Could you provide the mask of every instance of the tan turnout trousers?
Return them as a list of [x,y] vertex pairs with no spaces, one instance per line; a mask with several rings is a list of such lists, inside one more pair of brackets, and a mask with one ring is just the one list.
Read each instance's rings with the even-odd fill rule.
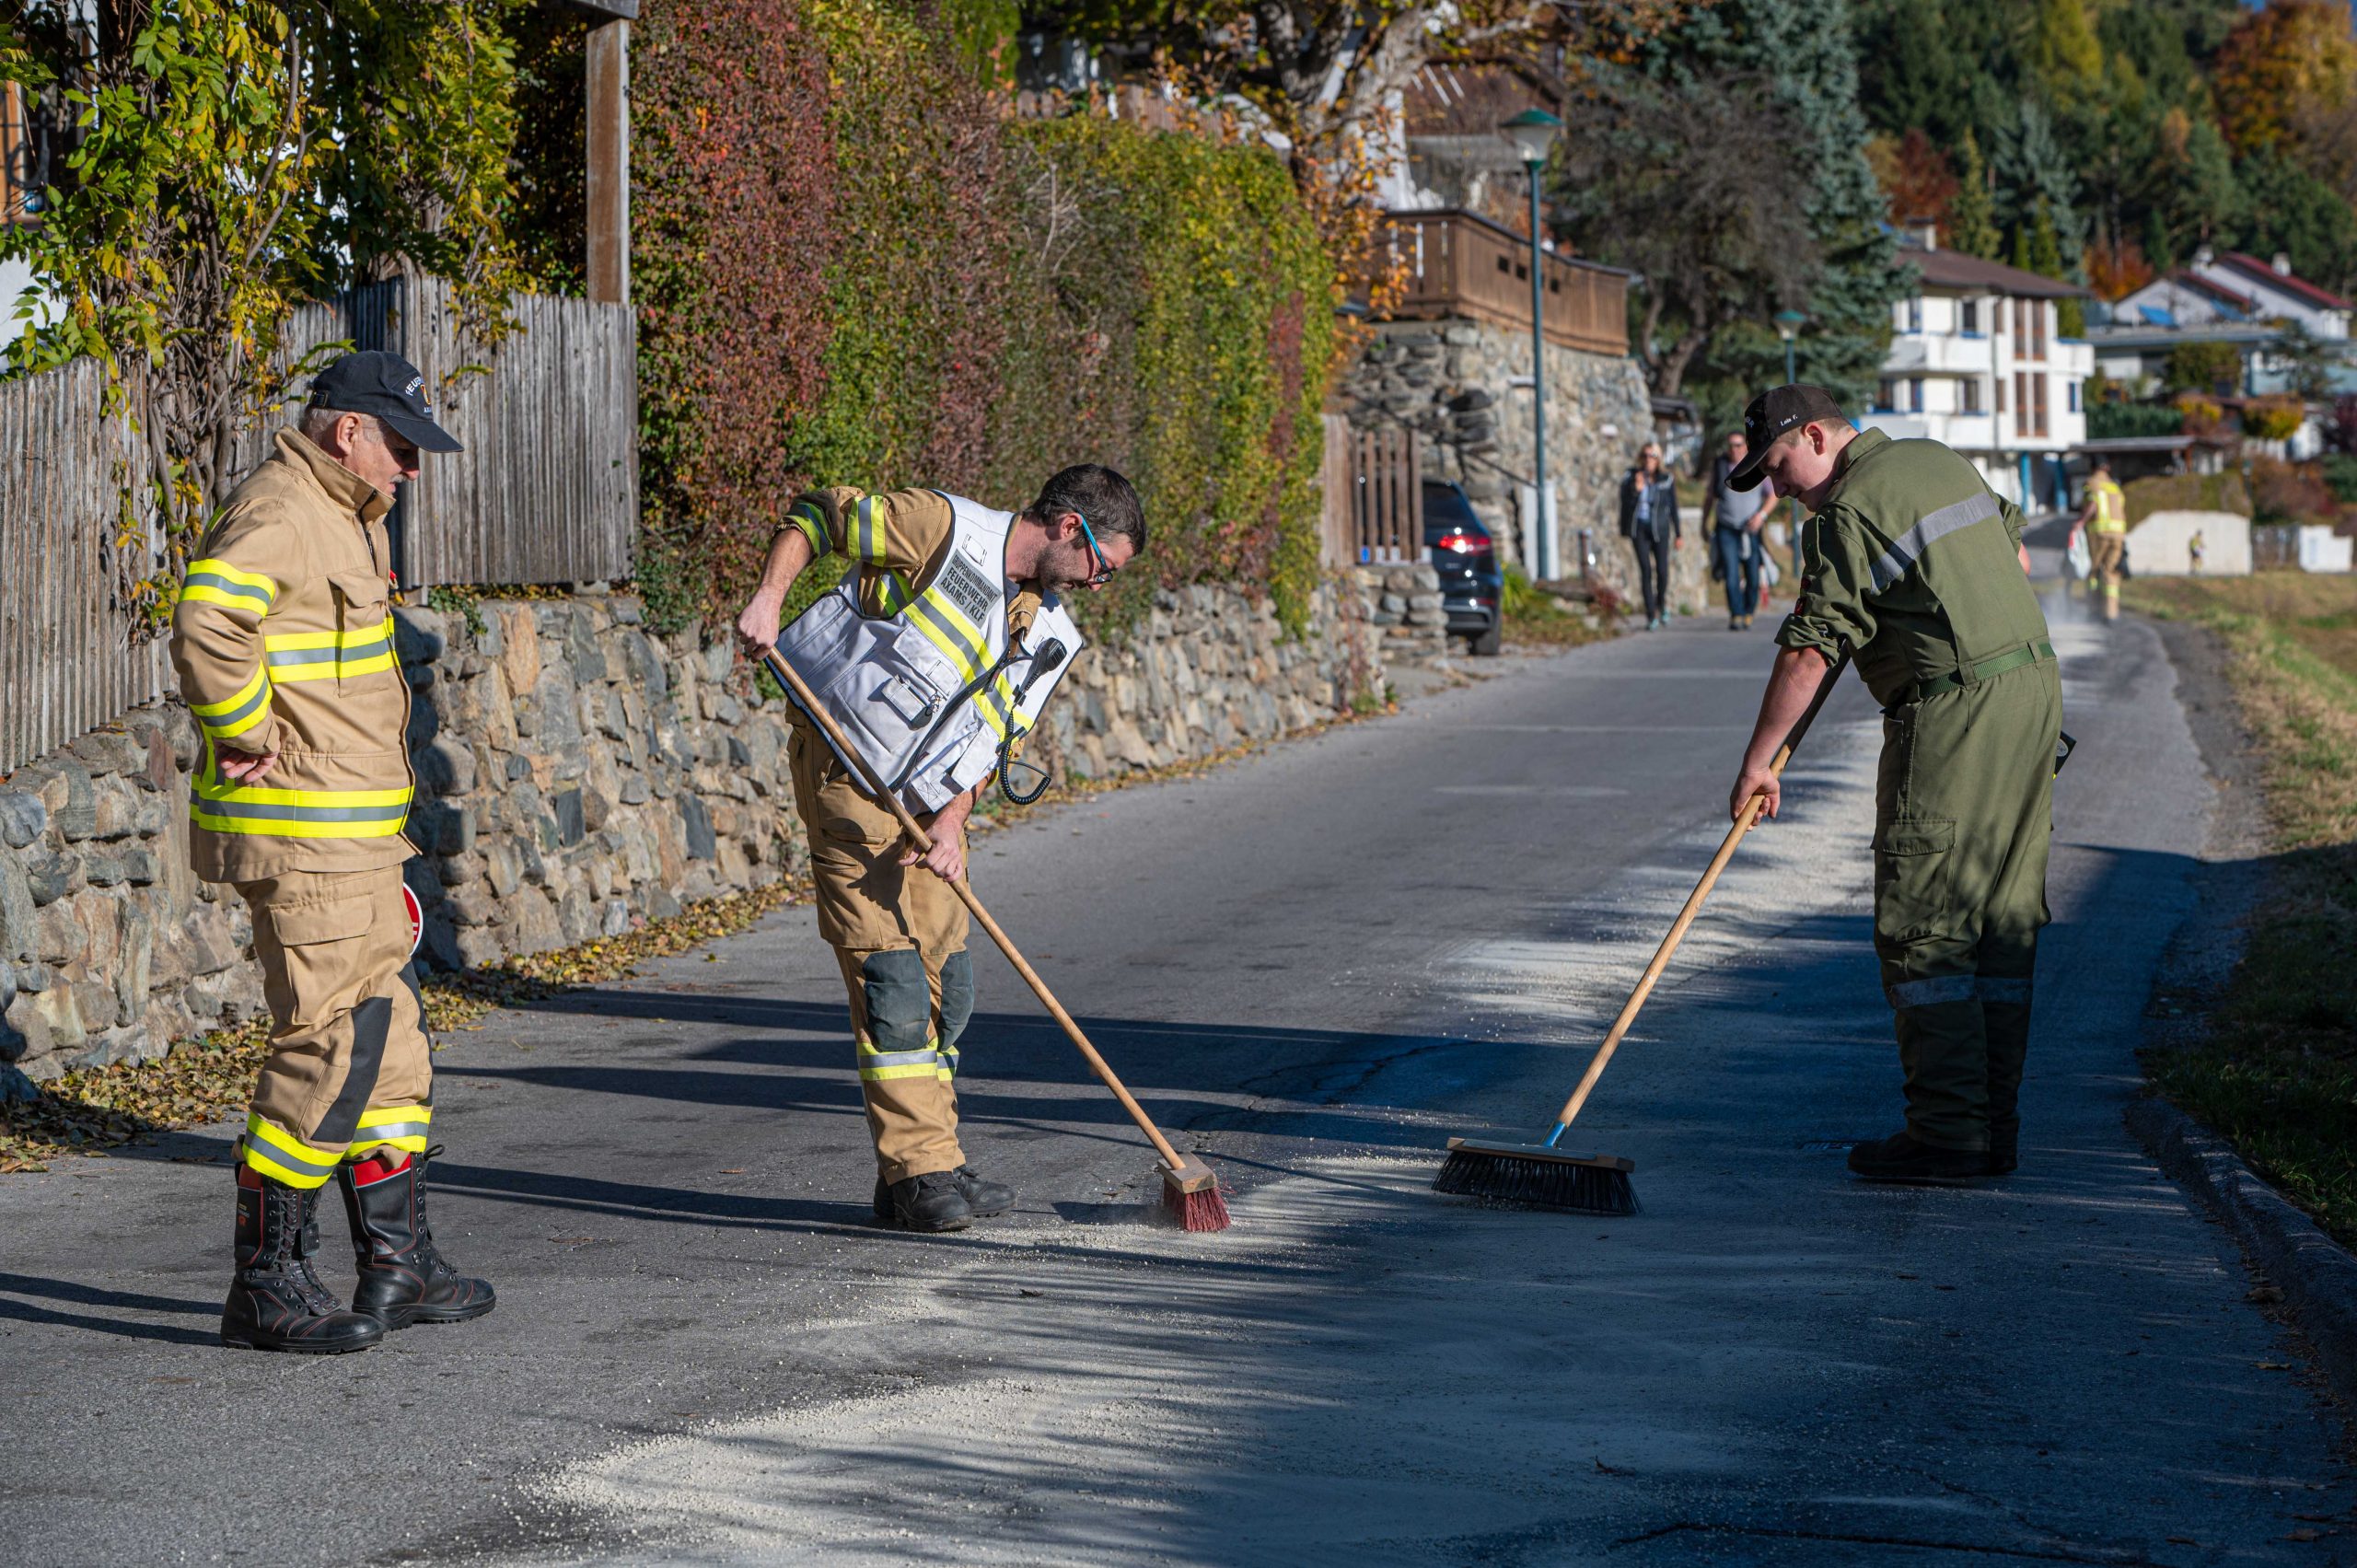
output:
[[410,953],[412,938],[399,865],[358,872],[295,872],[235,885],[252,911],[255,947],[274,1025],[248,1120],[244,1159],[266,1175],[298,1188],[317,1188],[332,1176],[338,1164],[389,1144],[414,1155],[425,1152],[431,1114],[431,1047]]
[[899,823],[888,809],[866,798],[819,735],[797,714],[792,731],[789,754],[798,809],[808,831],[821,936],[835,948],[846,987],[861,1090],[882,1178],[888,1183],[961,1167],[955,1078],[958,1040],[971,1016],[973,999],[967,910],[953,889],[927,869],[898,864],[906,848]]
[[2122,578],[2120,570],[2125,552],[2125,533],[2089,529],[2088,539],[2092,580],[2100,587],[2104,618],[2115,621],[2118,617]]

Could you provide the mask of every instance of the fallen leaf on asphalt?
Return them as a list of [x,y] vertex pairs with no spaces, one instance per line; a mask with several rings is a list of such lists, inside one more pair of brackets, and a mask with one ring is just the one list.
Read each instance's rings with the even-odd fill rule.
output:
[[[75,1071],[45,1086],[35,1099],[0,1103],[0,1173],[43,1173],[50,1159],[70,1155],[93,1156],[161,1132],[209,1124],[245,1109],[267,1048],[268,1019],[252,1019],[183,1040],[158,1061]],[[491,968],[430,976],[424,987],[426,1020],[432,1030],[480,1032],[482,1018],[500,1007],[544,1000],[576,986],[610,982],[631,975],[645,960],[681,953],[704,942],[742,933],[772,910],[796,902],[802,889],[784,882],[702,901],[671,917],[644,920],[625,934],[552,952],[516,957]]]
[[1898,1272],[1894,1277],[1902,1281],[1915,1281],[1919,1279],[1919,1275],[1913,1273]]
[[2288,1541],[2316,1541],[2330,1532],[2304,1527],[2287,1532],[2282,1539]]
[[2275,1362],[2262,1362],[2256,1365],[2258,1370],[2293,1370],[2293,1364]]
[[1635,1474],[1633,1470],[1611,1466],[1607,1464],[1598,1458],[1594,1460],[1597,1471],[1602,1474],[1617,1476],[1630,1476]]
[[2177,1536],[2165,1537],[2166,1543],[2173,1544],[2196,1545],[2201,1544],[2194,1538]]
[[731,1175],[740,1175],[746,1173],[744,1167],[729,1167],[719,1170],[717,1174]]

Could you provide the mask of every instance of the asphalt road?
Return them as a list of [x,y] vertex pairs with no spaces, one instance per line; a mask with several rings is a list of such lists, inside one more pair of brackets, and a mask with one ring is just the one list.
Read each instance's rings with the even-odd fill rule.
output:
[[964,1063],[970,1154],[1024,1194],[1016,1214],[951,1238],[878,1231],[834,966],[799,909],[731,942],[458,1036],[439,1058],[436,1225],[447,1251],[500,1287],[493,1316],[330,1361],[223,1352],[214,1339],[231,1221],[225,1128],[0,1183],[0,1560],[34,1564],[269,1561],[1372,1563],[2325,1563],[2346,1560],[2357,1523],[2339,1426],[2227,1241],[2156,1174],[2119,1125],[2154,965],[2197,905],[2213,797],[2151,628],[2086,626],[2056,609],[2076,758],[2063,777],[2020,1176],[1967,1191],[1864,1187],[1841,1170],[1840,1146],[1897,1126],[1897,1073],[1866,936],[1874,712],[1853,683],[1795,764],[1785,819],[1748,844],[1581,1122],[1587,1142],[1635,1158],[1643,1214],[1616,1222],[1470,1209],[1423,1191],[1447,1133],[1543,1126],[1713,847],[1770,646],[1708,619],[1561,656],[1506,660],[1494,677],[1188,782],[1128,790],[985,839],[976,885],[1173,1135],[1210,1154],[1232,1193],[1234,1229],[1194,1238],[1140,1223],[1156,1188],[1150,1156],[1003,963],[989,958]]

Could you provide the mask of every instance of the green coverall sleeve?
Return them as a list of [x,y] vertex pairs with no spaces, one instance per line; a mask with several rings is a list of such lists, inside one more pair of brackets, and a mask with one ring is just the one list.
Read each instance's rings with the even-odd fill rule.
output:
[[1802,582],[1795,605],[1776,635],[1779,646],[1817,650],[1829,665],[1838,661],[1842,644],[1861,648],[1875,635],[1876,617],[1867,598],[1875,556],[1863,520],[1838,504],[1815,516],[1803,527],[1801,554]]

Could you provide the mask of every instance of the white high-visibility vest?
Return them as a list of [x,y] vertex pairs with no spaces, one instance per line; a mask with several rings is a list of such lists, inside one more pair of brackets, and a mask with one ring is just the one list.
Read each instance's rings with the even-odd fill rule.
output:
[[1007,612],[1017,589],[1008,581],[1004,556],[1016,516],[944,494],[954,513],[953,532],[941,563],[922,593],[895,573],[886,583],[887,616],[870,618],[860,610],[855,570],[784,628],[775,645],[859,754],[856,761],[830,743],[856,777],[862,761],[916,814],[931,813],[992,775],[1007,747],[1031,730],[1051,692],[1086,643],[1057,597],[1043,596],[1025,645],[1011,643]]

